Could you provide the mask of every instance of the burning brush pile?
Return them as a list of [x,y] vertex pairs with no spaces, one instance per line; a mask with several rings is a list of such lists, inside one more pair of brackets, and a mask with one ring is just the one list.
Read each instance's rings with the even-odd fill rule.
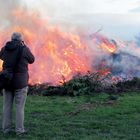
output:
[[109,74],[105,76],[101,75],[102,74],[98,72],[96,73],[90,73],[90,72],[85,75],[81,75],[80,73],[75,76],[70,80],[66,82],[65,83],[65,78],[62,85],[55,86],[51,86],[48,84],[42,84],[30,85],[29,92],[30,95],[36,95],[47,96],[58,95],[62,96],[66,95],[71,96],[90,95],[95,95],[101,93],[116,94],[120,94],[126,92],[133,92],[140,91],[140,79],[135,77],[133,79],[129,80],[123,80],[115,82],[111,82],[112,78],[112,76],[113,75]]
[[[7,25],[3,26],[0,24],[1,28],[0,33],[0,47],[2,47],[10,37],[12,32],[19,32],[23,33],[25,42],[30,48],[36,57],[36,61],[33,65],[29,67],[30,79],[29,81],[31,86],[30,89],[30,93],[35,93],[52,94],[56,93],[61,94],[74,94],[78,95],[80,93],[88,93],[108,91],[124,91],[122,83],[126,83],[130,86],[132,84],[132,88],[134,83],[138,85],[137,89],[139,89],[139,79],[133,77],[140,77],[140,48],[135,41],[131,41],[127,42],[117,38],[111,39],[102,34],[98,31],[92,34],[83,33],[74,31],[67,30],[60,26],[54,26],[50,25],[48,21],[42,17],[38,12],[30,12],[27,10],[20,8],[15,8],[10,14],[10,18]],[[129,83],[130,79],[133,83]],[[1,61],[0,65],[2,65]]]

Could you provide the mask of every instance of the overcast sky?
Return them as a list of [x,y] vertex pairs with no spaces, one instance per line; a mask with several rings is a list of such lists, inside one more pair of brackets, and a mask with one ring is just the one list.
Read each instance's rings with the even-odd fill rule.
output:
[[74,14],[81,13],[128,13],[133,9],[140,7],[140,0],[43,0],[39,1],[35,0],[26,0],[26,1],[31,7],[32,3],[35,7],[36,6],[40,5],[45,10],[49,10],[52,12],[57,12],[58,15],[64,15],[74,13]]
[[39,0],[22,0],[27,4],[29,8],[35,8],[39,10],[43,13],[43,15],[47,17],[48,16],[54,19],[62,21],[68,22],[72,20],[78,23],[83,23],[90,27],[91,29],[92,23],[94,27],[98,27],[102,26],[104,31],[106,33],[115,35],[120,36],[126,39],[130,39],[134,36],[140,32],[140,0]]

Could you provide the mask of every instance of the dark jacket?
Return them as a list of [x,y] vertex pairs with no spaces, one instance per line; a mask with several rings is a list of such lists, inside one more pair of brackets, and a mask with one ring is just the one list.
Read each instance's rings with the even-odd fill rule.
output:
[[[13,89],[20,89],[26,87],[28,84],[29,77],[28,72],[28,64],[32,64],[33,63],[35,59],[29,48],[28,48],[23,42],[19,41],[14,40],[16,41],[11,41],[7,42],[5,46],[1,49],[0,54],[0,59],[2,59],[4,61],[3,66],[3,70],[6,70],[13,74],[13,78],[10,87]],[[18,55],[19,51],[23,47],[21,56],[19,58]],[[15,66],[15,62],[16,63],[18,62],[18,65]],[[18,61],[17,60],[18,58]]]

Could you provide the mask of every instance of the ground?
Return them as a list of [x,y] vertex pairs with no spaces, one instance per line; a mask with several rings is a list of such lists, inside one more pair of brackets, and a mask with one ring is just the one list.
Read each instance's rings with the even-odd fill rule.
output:
[[[107,94],[101,94],[93,96],[81,96],[75,97],[63,96],[53,96],[49,97],[35,96],[28,96],[25,111],[25,126],[28,130],[28,134],[23,138],[19,138],[26,140],[121,140],[140,140],[140,93],[125,93],[114,98]],[[0,131],[0,140],[14,140],[18,139],[13,131],[12,135],[5,137],[3,135]],[[0,124],[2,119],[2,95],[0,98]],[[16,122],[14,120],[13,124]],[[14,130],[14,124],[13,127]]]

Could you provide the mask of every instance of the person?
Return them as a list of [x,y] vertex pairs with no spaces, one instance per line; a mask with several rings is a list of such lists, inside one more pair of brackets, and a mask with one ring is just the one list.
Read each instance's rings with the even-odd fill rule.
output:
[[[12,79],[11,82],[8,87],[6,87],[3,91],[3,115],[2,126],[3,132],[4,134],[8,134],[11,132],[12,128],[12,109],[14,100],[15,100],[16,110],[16,125],[15,130],[17,135],[21,135],[26,133],[26,131],[24,127],[24,109],[26,101],[28,89],[28,81],[29,77],[28,72],[28,64],[32,64],[35,60],[35,58],[28,47],[24,44],[22,35],[20,34],[22,33],[14,32],[11,37],[11,41],[8,41],[5,46],[1,49],[0,54],[0,58],[3,62],[3,70],[7,70],[8,72],[13,73]],[[19,52],[19,48],[20,50],[22,47],[22,51],[19,58],[17,57]],[[15,59],[19,59],[15,61],[19,61],[16,66],[13,64],[15,60]],[[14,72],[13,70],[14,68]]]

